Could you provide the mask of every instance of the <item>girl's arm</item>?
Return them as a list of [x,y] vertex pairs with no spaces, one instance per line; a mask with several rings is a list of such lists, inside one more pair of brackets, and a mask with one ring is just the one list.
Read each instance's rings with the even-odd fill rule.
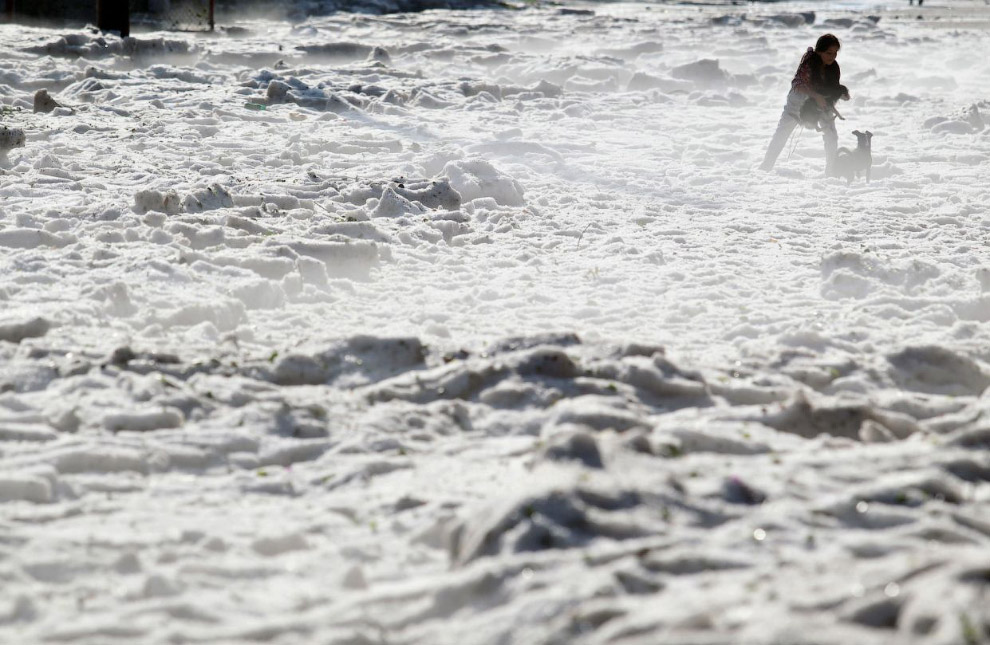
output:
[[792,83],[792,89],[808,96],[814,100],[822,109],[826,109],[826,102],[824,97],[813,88],[812,83],[812,71],[813,57],[817,55],[813,51],[810,47],[802,58]]

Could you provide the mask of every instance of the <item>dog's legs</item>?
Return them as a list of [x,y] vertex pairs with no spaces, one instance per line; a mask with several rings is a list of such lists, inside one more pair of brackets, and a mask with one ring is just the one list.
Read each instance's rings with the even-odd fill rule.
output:
[[872,163],[873,162],[869,161],[870,166],[868,164],[865,170],[865,178],[867,183],[869,183],[871,179],[871,167]]

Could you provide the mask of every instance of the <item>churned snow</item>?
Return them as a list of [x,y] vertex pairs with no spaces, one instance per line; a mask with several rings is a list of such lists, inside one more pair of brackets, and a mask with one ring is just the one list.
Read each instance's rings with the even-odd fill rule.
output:
[[[14,643],[724,643],[981,643],[990,641],[990,256],[990,123],[990,14],[983,3],[931,6],[814,3],[761,5],[585,4],[392,15],[338,14],[292,23],[229,19],[216,34],[139,33],[131,40],[84,30],[0,25],[0,641]],[[799,130],[770,175],[757,170],[802,51],[829,30],[843,41],[839,60],[853,100],[841,104],[840,145],[853,146],[855,128],[874,134],[872,182],[824,178],[820,135]]]

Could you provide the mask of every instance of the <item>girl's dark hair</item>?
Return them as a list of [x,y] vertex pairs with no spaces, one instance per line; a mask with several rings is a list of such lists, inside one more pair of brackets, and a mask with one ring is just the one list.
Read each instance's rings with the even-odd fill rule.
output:
[[830,33],[821,36],[817,41],[815,48],[815,52],[822,52],[826,51],[831,47],[841,48],[840,42],[836,36]]

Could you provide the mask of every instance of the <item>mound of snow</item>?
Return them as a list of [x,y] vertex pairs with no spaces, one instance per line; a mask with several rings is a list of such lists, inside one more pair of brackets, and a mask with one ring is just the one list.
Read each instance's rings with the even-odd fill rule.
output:
[[171,214],[175,214],[179,212],[180,200],[178,195],[173,189],[164,193],[153,190],[142,190],[135,194],[133,210],[139,214],[144,214],[150,211],[161,212]]
[[371,213],[371,217],[397,217],[405,215],[414,215],[421,214],[426,211],[418,204],[413,202],[398,194],[392,187],[389,186],[384,188],[381,197],[377,206]]
[[721,83],[725,82],[728,78],[726,72],[720,68],[719,60],[711,59],[703,59],[695,62],[675,67],[671,70],[671,74],[675,78],[693,81],[700,84],[709,85]]
[[524,204],[524,189],[516,180],[502,173],[488,162],[483,160],[449,161],[445,166],[443,172],[449,179],[450,184],[465,201],[481,198],[493,198],[499,205],[510,206],[519,206]]

